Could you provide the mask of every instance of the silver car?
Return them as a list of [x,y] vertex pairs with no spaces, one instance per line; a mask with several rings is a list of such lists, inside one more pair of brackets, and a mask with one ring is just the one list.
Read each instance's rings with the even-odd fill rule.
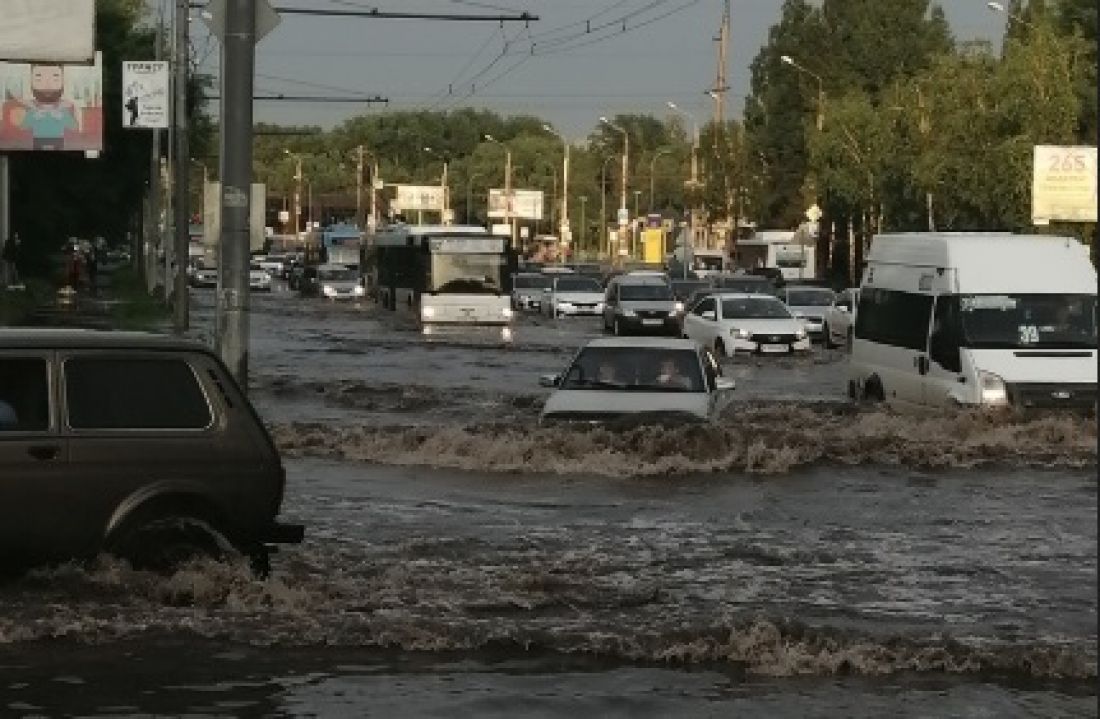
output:
[[806,331],[812,338],[821,340],[824,336],[824,315],[834,302],[835,294],[831,289],[825,287],[803,286],[789,286],[781,289],[779,293],[793,315],[802,321]]
[[603,338],[590,341],[574,358],[560,375],[546,375],[540,378],[540,385],[556,389],[547,400],[540,416],[540,422],[571,421],[595,423],[629,419],[637,421],[665,421],[670,420],[707,421],[713,419],[724,405],[724,393],[734,388],[734,383],[721,377],[720,365],[711,353],[690,340],[642,337],[638,338]]

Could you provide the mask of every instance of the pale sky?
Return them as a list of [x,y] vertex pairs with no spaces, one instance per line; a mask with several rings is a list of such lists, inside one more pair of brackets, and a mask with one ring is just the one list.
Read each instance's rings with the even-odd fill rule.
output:
[[[529,13],[541,17],[526,28],[523,23],[484,23],[311,17],[291,14],[256,47],[256,93],[378,95],[389,98],[389,105],[256,102],[256,121],[332,126],[350,116],[399,109],[483,107],[507,114],[534,114],[552,123],[568,136],[581,138],[591,131],[600,116],[631,112],[664,115],[670,100],[705,122],[714,105],[704,93],[715,81],[717,45],[714,41],[722,11],[722,0],[271,0],[273,6],[471,14]],[[732,0],[731,46],[728,67],[728,116],[739,117],[743,97],[749,88],[749,63],[766,41],[769,28],[779,20],[782,0]],[[999,43],[1006,17],[987,8],[985,0],[942,0],[957,40],[981,39]],[[198,20],[191,25],[207,71],[217,72],[218,43],[206,41],[206,26]],[[588,21],[593,32],[584,33]],[[509,39],[508,52],[500,57]]]

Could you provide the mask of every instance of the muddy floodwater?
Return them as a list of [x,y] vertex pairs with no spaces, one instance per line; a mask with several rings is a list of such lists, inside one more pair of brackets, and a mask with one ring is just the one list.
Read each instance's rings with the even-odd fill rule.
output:
[[[307,542],[278,553],[270,579],[254,580],[242,567],[200,563],[163,578],[111,561],[43,569],[0,585],[0,716],[559,717],[1080,717],[1097,715],[1097,500],[1095,419],[1069,416],[903,415],[848,405],[843,351],[816,349],[810,358],[727,361],[724,373],[738,382],[734,400],[714,427],[539,428],[539,375],[558,371],[581,344],[600,333],[599,320],[522,318],[511,349],[479,335],[427,342],[410,326],[371,307],[337,306],[280,292],[253,300],[250,394],[283,452],[289,476],[284,515],[307,525]],[[212,294],[198,292],[195,335],[210,336]]]

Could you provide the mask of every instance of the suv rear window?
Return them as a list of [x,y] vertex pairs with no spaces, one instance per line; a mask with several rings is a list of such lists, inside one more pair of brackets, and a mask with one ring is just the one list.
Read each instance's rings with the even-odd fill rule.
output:
[[0,358],[0,432],[43,431],[49,429],[49,387],[47,361],[42,358]]
[[202,429],[211,425],[211,413],[205,396],[190,366],[183,359],[90,357],[69,359],[64,365],[69,427],[76,429]]

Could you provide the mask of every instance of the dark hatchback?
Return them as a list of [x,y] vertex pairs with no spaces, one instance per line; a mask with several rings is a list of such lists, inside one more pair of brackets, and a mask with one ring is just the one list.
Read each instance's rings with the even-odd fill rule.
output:
[[274,443],[249,402],[217,356],[200,344],[155,335],[81,330],[0,330],[0,561],[5,569],[111,552],[142,568],[169,569],[194,556],[247,556],[256,570],[264,573],[273,544],[301,542],[303,526],[278,522],[286,475]]

